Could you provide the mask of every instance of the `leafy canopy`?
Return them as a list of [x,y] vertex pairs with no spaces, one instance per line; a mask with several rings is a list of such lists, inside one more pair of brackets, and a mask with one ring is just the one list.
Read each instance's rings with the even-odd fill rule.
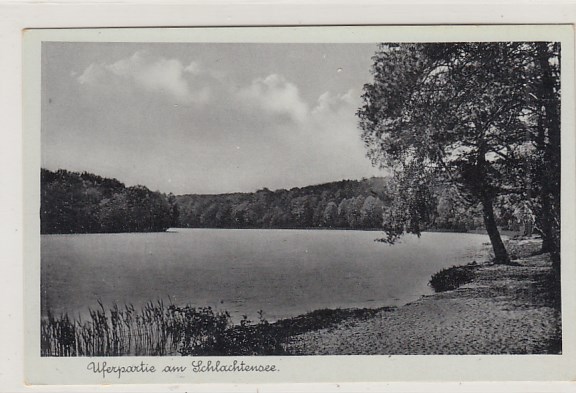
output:
[[493,216],[492,203],[498,195],[523,192],[526,176],[526,159],[533,152],[534,77],[537,73],[534,55],[534,43],[511,42],[507,43],[457,43],[381,44],[373,59],[373,83],[365,85],[363,97],[364,104],[358,111],[362,136],[370,157],[375,165],[392,169],[395,175],[397,192],[396,207],[389,210],[384,226],[391,241],[405,231],[419,233],[432,219],[430,212],[435,202],[434,189],[440,185],[451,187],[460,200],[469,206],[482,202],[485,206],[485,214]]

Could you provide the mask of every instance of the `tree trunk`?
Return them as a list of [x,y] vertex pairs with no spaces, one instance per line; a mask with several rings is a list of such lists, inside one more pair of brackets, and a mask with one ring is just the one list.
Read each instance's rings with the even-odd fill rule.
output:
[[[539,67],[542,73],[541,87],[538,93],[543,111],[540,116],[539,127],[539,132],[548,137],[542,139],[540,148],[544,149],[544,170],[542,174],[542,196],[542,236],[543,240],[542,252],[550,252],[554,268],[559,276],[560,262],[560,173],[561,169],[560,154],[560,144],[561,140],[560,129],[560,110],[556,82],[549,59],[553,56],[547,43],[538,43],[537,50],[539,61]],[[559,55],[557,61],[561,61]]]
[[552,205],[550,195],[550,193],[546,190],[550,187],[544,186],[543,188],[544,190],[541,195],[542,215],[540,219],[541,223],[542,246],[540,252],[545,253],[553,251],[554,247],[553,230],[552,219],[553,221]]
[[484,224],[488,233],[493,249],[495,257],[494,262],[497,264],[510,264],[511,262],[507,251],[500,235],[496,222],[494,214],[492,198],[486,192],[482,197],[483,212]]
[[493,207],[494,195],[493,188],[488,180],[487,171],[486,152],[485,143],[480,143],[476,164],[476,183],[473,187],[475,188],[477,194],[480,198],[483,208],[483,216],[484,224],[490,239],[494,253],[494,263],[499,264],[511,264],[510,259],[499,232],[496,221]]

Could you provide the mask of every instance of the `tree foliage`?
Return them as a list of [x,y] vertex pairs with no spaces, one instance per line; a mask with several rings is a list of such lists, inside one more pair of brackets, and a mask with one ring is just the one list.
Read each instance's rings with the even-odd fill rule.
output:
[[[394,205],[399,201],[391,196],[398,194],[397,185],[388,178],[374,178],[358,180],[347,180],[287,190],[283,189],[272,191],[265,189],[252,193],[243,193],[208,195],[183,195],[177,197],[180,216],[179,225],[183,227],[238,228],[329,228],[352,229],[381,229],[389,214],[397,214],[399,210]],[[481,215],[474,209],[465,210],[458,201],[452,201],[449,190],[439,191],[440,200],[449,200],[455,208],[423,210],[414,202],[411,214],[428,214],[427,223],[422,229],[452,230],[463,232],[481,227]],[[428,203],[432,207],[438,198],[434,196]],[[414,219],[414,225],[420,225],[421,221]],[[433,197],[427,194],[426,198]]]
[[272,191],[265,188],[254,193],[242,193],[211,195],[183,195],[177,197],[180,214],[180,225],[186,227],[239,228],[329,228],[368,229],[381,228],[383,210],[386,200],[388,183],[386,178],[372,178],[359,181],[348,180],[287,190],[283,189]]
[[[61,170],[54,172],[42,170],[41,224],[43,233],[70,233],[160,231],[170,227],[219,228],[329,228],[352,229],[381,229],[388,216],[400,212],[396,205],[399,200],[391,197],[405,191],[398,190],[399,185],[388,178],[374,178],[359,180],[348,180],[298,188],[271,191],[265,188],[253,193],[241,193],[210,195],[168,195],[150,191],[143,186],[127,187],[116,179],[109,179],[87,173],[78,173]],[[464,209],[461,203],[449,189],[441,189],[432,194],[423,193],[421,197],[426,199],[430,209],[423,209],[413,202],[411,211],[413,225],[423,225],[422,213],[427,215],[426,225],[418,228],[458,231],[463,232],[481,227],[481,217],[476,209]],[[505,210],[501,224],[507,225],[511,215]]]
[[[559,181],[549,185],[541,169],[559,168],[559,139],[553,139],[554,127],[559,131],[559,47],[552,43],[505,42],[492,43],[381,44],[373,59],[373,83],[364,86],[364,104],[358,111],[363,139],[374,164],[393,169],[395,182],[394,208],[386,217],[384,225],[391,241],[405,232],[418,233],[431,222],[438,190],[452,189],[461,206],[481,206],[484,223],[490,237],[497,262],[508,263],[509,259],[498,230],[494,204],[505,200],[502,196],[517,195],[516,203],[527,202],[531,207],[555,203],[544,196],[543,189],[559,191]],[[552,208],[544,206],[538,220],[543,222],[555,215]],[[545,236],[556,236],[543,227],[541,232]]]
[[41,233],[85,233],[108,232],[140,232],[163,231],[176,224],[178,212],[174,196],[151,191],[143,186],[125,187],[122,183],[115,179],[104,178],[87,172],[79,173],[60,170],[53,172],[42,168],[41,173]]

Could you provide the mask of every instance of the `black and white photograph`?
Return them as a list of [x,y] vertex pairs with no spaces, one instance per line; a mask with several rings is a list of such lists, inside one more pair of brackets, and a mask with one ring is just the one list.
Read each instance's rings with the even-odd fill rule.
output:
[[[36,355],[45,360],[57,358],[100,359],[82,366],[99,375],[121,376],[109,359],[189,358],[185,364],[202,372],[255,371],[280,365],[250,365],[277,359],[367,355],[377,358],[403,355],[509,355],[559,357],[563,354],[563,269],[561,204],[563,80],[561,67],[565,49],[560,39],[390,40],[385,33],[373,40],[286,40],[224,40],[195,40],[192,28],[189,40],[44,40],[40,41],[39,113],[38,222],[39,244]],[[136,366],[121,371],[136,372]]]

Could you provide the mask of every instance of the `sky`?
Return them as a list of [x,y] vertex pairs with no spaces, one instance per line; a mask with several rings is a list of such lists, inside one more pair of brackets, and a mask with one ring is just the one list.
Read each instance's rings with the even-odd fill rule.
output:
[[381,175],[366,156],[355,114],[361,103],[362,86],[371,81],[371,59],[376,49],[376,44],[245,44],[203,43],[84,43],[44,42],[42,49],[42,111],[41,128],[42,168],[86,171],[106,177],[114,177],[129,186],[140,184],[152,189],[176,194],[203,193],[251,192],[266,187],[272,190]]

